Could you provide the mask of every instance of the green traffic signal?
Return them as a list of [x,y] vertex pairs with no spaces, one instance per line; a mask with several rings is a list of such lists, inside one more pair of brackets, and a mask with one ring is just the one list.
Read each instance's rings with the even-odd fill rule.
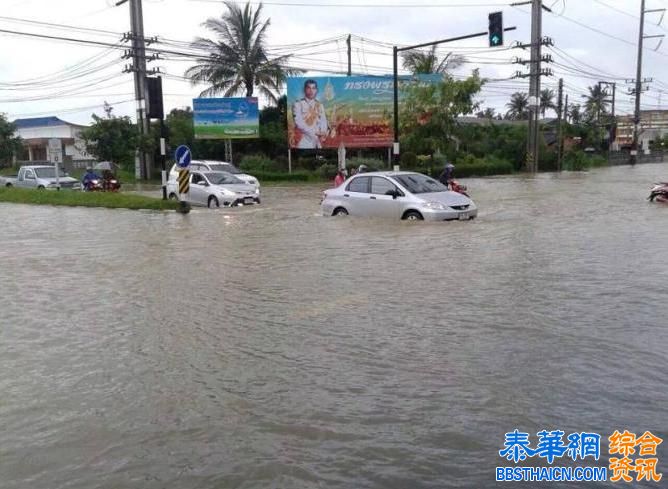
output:
[[503,19],[502,12],[494,12],[489,14],[489,27],[488,31],[489,35],[489,46],[492,47],[503,46]]

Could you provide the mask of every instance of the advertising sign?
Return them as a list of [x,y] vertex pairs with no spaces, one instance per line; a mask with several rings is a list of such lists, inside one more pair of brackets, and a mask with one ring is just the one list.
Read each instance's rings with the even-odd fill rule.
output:
[[254,97],[240,97],[238,98],[203,98],[193,99],[194,122],[195,139],[243,139],[259,137],[259,118],[258,99]]
[[[300,149],[337,148],[342,144],[349,148],[391,147],[393,138],[393,95],[394,85],[392,76],[327,77],[299,77],[289,78],[287,84],[288,108],[288,134],[290,147]],[[431,83],[441,81],[443,75],[420,75],[416,77],[400,77],[399,95],[400,101],[404,91],[402,87],[410,83]]]

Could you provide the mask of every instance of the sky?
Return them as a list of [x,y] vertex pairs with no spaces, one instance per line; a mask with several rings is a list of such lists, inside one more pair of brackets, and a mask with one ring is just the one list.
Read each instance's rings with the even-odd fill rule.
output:
[[[519,71],[526,74],[528,67],[512,61],[529,58],[529,51],[513,47],[514,42],[530,42],[530,6],[513,6],[506,0],[266,0],[263,5],[263,18],[271,20],[266,39],[271,56],[292,54],[290,65],[307,70],[308,75],[345,73],[347,66],[346,37],[352,34],[352,71],[356,74],[390,74],[392,70],[392,46],[413,45],[487,30],[488,13],[502,10],[506,27],[517,26],[515,31],[507,32],[503,48],[489,48],[485,37],[438,46],[441,57],[452,51],[465,57],[467,62],[452,74],[464,78],[475,68],[488,80],[478,98],[482,108],[491,107],[504,113],[512,92],[528,92],[528,78],[511,78]],[[130,28],[129,5],[115,6],[116,0],[0,0],[0,109],[9,119],[50,116],[81,124],[91,124],[91,114],[103,115],[103,102],[113,105],[115,115],[135,115],[133,77],[122,69],[131,62],[121,56],[129,46],[111,47],[39,38],[7,33],[1,30],[79,39],[117,45]],[[633,97],[627,93],[636,74],[640,0],[543,0],[553,13],[543,12],[543,35],[551,38],[555,46],[543,49],[555,62],[543,65],[555,74],[542,79],[542,86],[556,90],[561,77],[570,102],[582,103],[587,88],[602,80],[617,83],[616,112],[623,115],[633,112]],[[161,68],[166,109],[189,107],[206,85],[194,86],[182,76],[194,58],[173,53],[192,53],[189,43],[196,37],[214,37],[200,25],[208,18],[221,16],[226,9],[219,0],[143,0],[145,36],[159,41],[149,46],[157,52],[170,51],[149,64],[149,68]],[[652,79],[643,95],[642,109],[668,108],[668,41],[659,45],[660,37],[645,39],[642,77]],[[662,19],[662,12],[646,13],[645,35],[668,34],[668,19]],[[646,9],[668,8],[668,0],[646,0]],[[260,98],[261,107],[269,102]],[[250,2],[256,9],[260,2]]]

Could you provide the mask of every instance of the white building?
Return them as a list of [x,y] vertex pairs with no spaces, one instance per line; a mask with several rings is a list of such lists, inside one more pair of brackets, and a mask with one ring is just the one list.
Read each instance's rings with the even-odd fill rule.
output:
[[56,117],[40,117],[42,118],[18,119],[14,121],[17,130],[15,135],[21,137],[25,151],[22,159],[33,162],[43,162],[47,161],[63,163],[67,166],[74,167],[85,167],[87,163],[95,161],[94,157],[87,152],[85,143],[81,137],[81,132],[86,126],[69,123]]

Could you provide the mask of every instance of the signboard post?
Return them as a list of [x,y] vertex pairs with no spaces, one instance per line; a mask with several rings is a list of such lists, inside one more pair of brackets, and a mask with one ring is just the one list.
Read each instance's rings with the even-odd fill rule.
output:
[[54,163],[55,174],[56,184],[56,190],[60,191],[59,172],[59,168],[60,160],[62,156],[62,147],[61,140],[56,138],[52,138],[48,140],[49,161]]
[[192,154],[190,148],[184,145],[180,145],[175,152],[175,161],[179,169],[178,184],[178,189],[180,205],[180,212],[185,214],[189,212],[190,206],[188,201],[190,173],[188,169],[190,165]]

